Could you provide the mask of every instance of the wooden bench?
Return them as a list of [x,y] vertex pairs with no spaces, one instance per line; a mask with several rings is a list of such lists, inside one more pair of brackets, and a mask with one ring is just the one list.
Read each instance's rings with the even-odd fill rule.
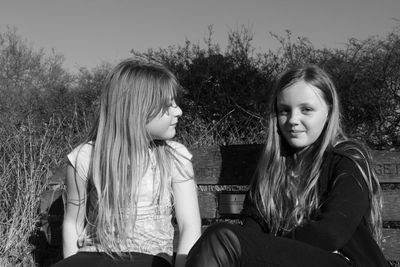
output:
[[[241,210],[246,191],[248,190],[249,179],[253,174],[263,147],[262,145],[233,145],[226,146],[192,150],[195,174],[195,178],[198,186],[200,209],[202,220],[204,227],[214,222],[224,220],[236,220]],[[384,227],[383,232],[383,251],[386,258],[391,262],[400,262],[400,152],[372,151],[374,159],[374,168],[379,178],[383,192],[383,223]]]
[[[195,177],[198,187],[200,210],[204,228],[217,221],[226,220],[237,223],[245,194],[248,189],[249,181],[256,167],[263,145],[232,145],[231,146],[213,147],[198,149],[192,149]],[[374,163],[375,170],[378,175],[383,191],[384,208],[383,213],[384,226],[383,233],[383,250],[386,258],[391,262],[400,263],[400,152],[373,151]],[[60,168],[52,177],[54,190],[47,191],[43,194],[56,199],[49,211],[48,220],[48,225],[51,229],[51,244],[58,254],[57,258],[61,260],[61,230],[63,206],[60,189],[60,182],[65,176],[65,168]]]

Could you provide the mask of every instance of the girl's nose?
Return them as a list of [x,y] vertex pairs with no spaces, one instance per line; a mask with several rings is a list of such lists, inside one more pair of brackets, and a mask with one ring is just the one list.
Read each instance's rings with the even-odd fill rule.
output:
[[170,108],[172,109],[172,114],[177,117],[183,116],[182,115],[183,112],[182,109],[177,105]]
[[292,125],[297,125],[299,122],[299,114],[296,112],[291,112],[288,119],[288,123]]

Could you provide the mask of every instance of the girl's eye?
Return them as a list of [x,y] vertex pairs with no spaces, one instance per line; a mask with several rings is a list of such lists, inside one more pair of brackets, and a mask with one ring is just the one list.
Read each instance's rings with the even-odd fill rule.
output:
[[169,104],[167,106],[164,112],[164,114],[169,115],[169,109],[172,108],[177,108],[178,106],[176,102],[174,101],[176,100],[171,100]]
[[284,116],[282,115],[286,115],[290,112],[286,109],[278,109],[278,115]]
[[313,111],[314,109],[310,107],[304,107],[303,109],[302,107],[302,112],[305,113],[309,113]]
[[175,99],[171,99],[171,100],[167,107],[169,108],[170,107],[177,108],[178,106]]

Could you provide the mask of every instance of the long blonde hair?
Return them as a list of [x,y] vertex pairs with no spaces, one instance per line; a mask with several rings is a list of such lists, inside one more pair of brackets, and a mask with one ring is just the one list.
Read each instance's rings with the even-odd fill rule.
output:
[[[381,233],[381,200],[379,182],[370,165],[370,156],[363,146],[347,138],[342,131],[338,96],[334,85],[327,73],[315,65],[289,69],[281,75],[275,84],[269,109],[266,142],[263,154],[259,162],[257,172],[250,187],[250,201],[254,203],[258,211],[273,234],[279,235],[309,221],[319,209],[321,204],[319,199],[318,184],[325,152],[332,150],[336,147],[352,159],[360,170],[369,189],[369,194],[371,202],[370,217],[370,228],[376,240],[380,243]],[[277,97],[279,92],[299,81],[303,81],[321,90],[325,102],[329,108],[328,120],[320,137],[304,151],[300,159],[296,158],[296,153],[291,148],[280,133],[277,120]],[[301,170],[297,177],[292,176],[296,170]]]
[[[171,183],[163,177],[170,177],[173,158],[172,148],[163,140],[153,141],[145,128],[146,124],[160,113],[166,112],[171,102],[171,98],[175,98],[180,89],[180,85],[174,75],[166,68],[158,64],[141,62],[133,59],[127,59],[118,64],[107,76],[100,100],[99,115],[89,137],[94,144],[89,176],[97,194],[96,215],[93,221],[89,221],[96,229],[95,238],[99,246],[107,253],[111,255],[114,249],[126,246],[127,234],[133,230],[126,227],[133,227],[137,210],[138,192],[140,181],[151,164],[149,149],[154,150],[157,166],[160,170],[161,182],[152,199],[156,203],[171,197]],[[127,210],[131,217],[131,221],[127,225]]]

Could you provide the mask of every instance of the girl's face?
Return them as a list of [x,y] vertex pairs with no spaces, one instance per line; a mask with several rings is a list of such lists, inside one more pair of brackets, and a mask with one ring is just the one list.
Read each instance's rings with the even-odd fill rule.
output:
[[323,130],[328,117],[329,109],[323,98],[322,91],[315,87],[302,81],[299,81],[286,88],[278,94],[277,99],[278,125],[281,133],[290,146],[296,150],[306,148],[315,142],[321,134]]
[[157,116],[147,123],[146,128],[147,131],[150,135],[152,139],[161,140],[167,140],[172,138],[175,136],[176,132],[175,128],[178,122],[178,118],[182,115],[182,111],[179,106],[175,102],[175,100],[171,100],[171,104],[165,112],[161,111]]

